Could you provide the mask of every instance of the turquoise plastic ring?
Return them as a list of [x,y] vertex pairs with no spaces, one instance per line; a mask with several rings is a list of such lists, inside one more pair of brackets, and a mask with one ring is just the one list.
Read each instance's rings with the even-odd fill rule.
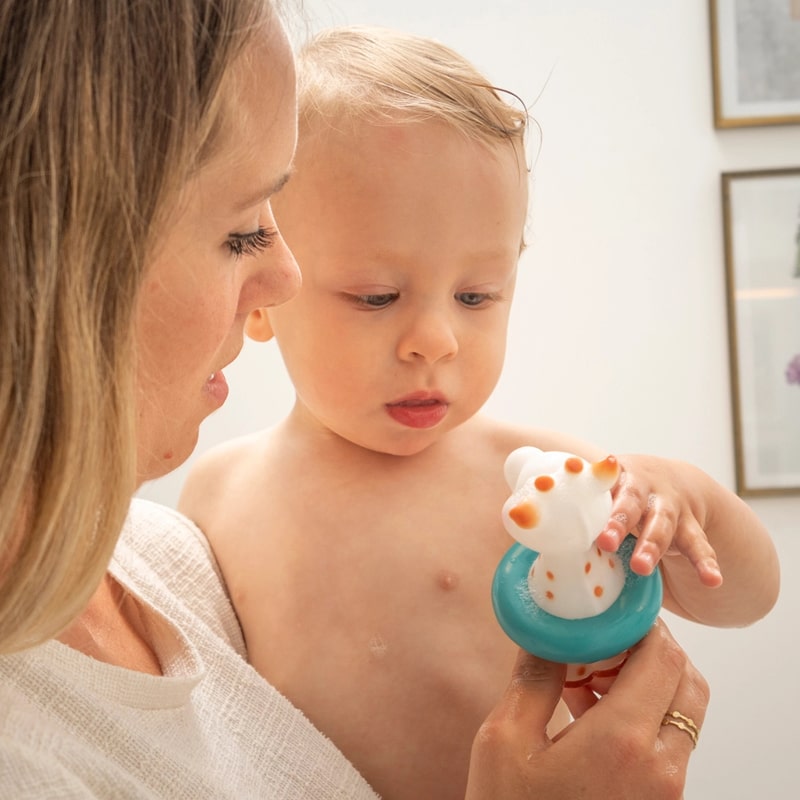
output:
[[531,596],[528,587],[528,574],[538,553],[520,544],[513,545],[501,560],[495,572],[492,587],[492,598],[495,614],[502,628],[513,641],[525,650],[547,660],[570,664],[586,664],[609,658],[625,651],[644,637],[653,625],[660,611],[663,597],[663,586],[659,568],[646,577],[631,572],[629,564],[636,538],[628,534],[618,550],[625,572],[625,582],[619,597],[607,610],[595,616],[574,620],[557,617],[542,609]]

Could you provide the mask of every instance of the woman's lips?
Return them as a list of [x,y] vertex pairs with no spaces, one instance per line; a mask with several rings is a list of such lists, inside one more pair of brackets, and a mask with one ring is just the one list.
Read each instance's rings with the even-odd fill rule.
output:
[[204,386],[205,392],[214,401],[217,406],[223,405],[228,395],[229,390],[227,382],[222,371],[218,370],[209,376]]
[[450,405],[441,397],[428,395],[413,395],[395,402],[386,405],[387,412],[392,419],[405,426],[418,429],[424,429],[434,427],[446,416]]

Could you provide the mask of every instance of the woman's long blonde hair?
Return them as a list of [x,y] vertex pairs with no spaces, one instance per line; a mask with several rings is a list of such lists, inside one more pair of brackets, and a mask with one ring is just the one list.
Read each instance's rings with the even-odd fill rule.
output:
[[169,197],[212,146],[219,121],[223,77],[250,37],[273,13],[265,0],[154,0],[87,2],[80,0],[5,0],[0,6],[0,468],[0,654],[22,649],[53,637],[81,612],[106,570],[136,483],[136,449],[133,314],[152,232]]

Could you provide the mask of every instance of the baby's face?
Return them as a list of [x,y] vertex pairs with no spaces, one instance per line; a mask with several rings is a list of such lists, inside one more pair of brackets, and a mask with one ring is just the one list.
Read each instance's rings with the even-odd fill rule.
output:
[[299,397],[314,419],[340,435],[368,449],[400,455],[417,453],[477,412],[494,388],[503,364],[508,319],[526,214],[528,178],[523,155],[504,142],[492,147],[468,140],[439,122],[361,126],[358,135],[327,132],[322,138],[300,136],[293,178],[274,204],[275,218],[301,269],[304,284],[295,299],[270,313],[271,323]]

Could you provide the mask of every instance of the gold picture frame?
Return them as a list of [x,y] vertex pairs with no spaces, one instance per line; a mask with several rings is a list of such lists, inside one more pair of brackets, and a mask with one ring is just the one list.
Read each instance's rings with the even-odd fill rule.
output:
[[717,128],[776,125],[800,123],[800,0],[709,0],[714,109],[714,123]]
[[741,496],[800,494],[800,167],[722,173],[723,218],[731,383],[737,490]]

